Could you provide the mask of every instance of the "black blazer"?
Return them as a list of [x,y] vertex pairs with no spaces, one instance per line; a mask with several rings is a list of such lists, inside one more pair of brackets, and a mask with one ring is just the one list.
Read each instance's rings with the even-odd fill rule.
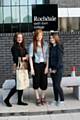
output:
[[56,44],[58,45],[54,46],[51,44],[49,50],[49,68],[53,69],[51,70],[56,70],[62,68],[63,68],[63,49],[62,45]]
[[21,50],[19,45],[13,45],[11,49],[11,51],[13,58],[13,62],[17,64],[15,65],[18,65],[18,57],[25,57],[27,53],[27,52],[26,48],[22,48]]

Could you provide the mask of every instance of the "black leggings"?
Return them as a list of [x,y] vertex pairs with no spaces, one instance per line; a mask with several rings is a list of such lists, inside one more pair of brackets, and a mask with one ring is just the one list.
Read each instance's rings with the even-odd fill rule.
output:
[[55,101],[58,101],[59,98],[57,97],[60,97],[60,101],[64,101],[64,98],[63,91],[60,85],[62,77],[62,69],[58,70],[54,75],[52,72],[51,76],[53,84],[53,89],[54,93]]
[[14,93],[18,92],[18,102],[19,104],[22,100],[23,90],[16,90],[16,86],[14,86],[9,93],[6,99],[10,100],[9,99],[14,95]]

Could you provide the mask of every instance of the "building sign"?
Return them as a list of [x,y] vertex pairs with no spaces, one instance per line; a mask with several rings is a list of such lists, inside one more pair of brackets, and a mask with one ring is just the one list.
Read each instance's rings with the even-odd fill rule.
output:
[[32,5],[32,16],[33,28],[34,30],[40,28],[46,31],[55,30],[59,29],[58,28],[58,7],[55,3],[55,5],[51,4],[52,5],[48,4],[44,4],[46,5]]

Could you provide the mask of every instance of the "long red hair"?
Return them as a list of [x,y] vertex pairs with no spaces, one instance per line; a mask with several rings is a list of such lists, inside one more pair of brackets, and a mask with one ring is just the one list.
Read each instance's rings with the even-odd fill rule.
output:
[[[33,48],[34,52],[37,52],[37,38],[40,32],[41,33],[42,33],[42,37],[43,35],[43,32],[42,29],[39,29],[35,30],[33,38]],[[43,50],[43,36],[41,40],[41,47]]]

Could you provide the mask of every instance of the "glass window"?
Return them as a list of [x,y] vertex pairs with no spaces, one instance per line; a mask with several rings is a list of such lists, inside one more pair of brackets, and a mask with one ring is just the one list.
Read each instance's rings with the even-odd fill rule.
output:
[[33,22],[32,21],[32,6],[29,6],[29,14],[28,15],[29,19],[29,23]]
[[19,5],[19,0],[12,0],[12,5]]
[[0,0],[0,6],[4,5],[3,4],[3,0]]
[[43,0],[37,0],[37,4],[42,4],[43,2]]
[[28,0],[29,5],[36,4],[36,0]]
[[0,23],[3,23],[3,18],[2,7],[0,7]]
[[4,7],[4,23],[11,23],[11,12],[10,7]]
[[10,6],[10,0],[3,0],[4,2],[4,4],[2,5],[6,6]]
[[20,22],[19,17],[19,7],[15,6],[16,7],[12,7],[12,21],[13,23],[17,23]]
[[24,6],[23,8],[22,6],[20,10],[21,14],[20,17],[21,15],[21,23],[27,23],[28,21],[28,16],[27,7]]
[[27,5],[27,0],[20,0],[20,5]]

